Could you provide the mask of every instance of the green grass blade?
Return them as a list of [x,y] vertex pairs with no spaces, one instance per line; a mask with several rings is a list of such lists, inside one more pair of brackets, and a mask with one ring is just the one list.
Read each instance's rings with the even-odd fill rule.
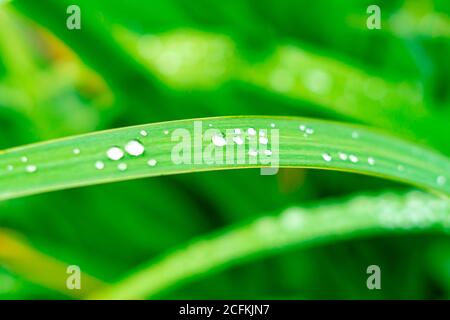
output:
[[421,192],[413,191],[403,195],[388,193],[377,196],[359,196],[345,202],[324,204],[309,208],[289,208],[277,216],[266,216],[246,225],[198,239],[190,244],[152,261],[113,286],[94,294],[91,298],[102,299],[133,299],[151,297],[195,278],[206,276],[215,271],[227,268],[243,261],[274,254],[285,248],[303,246],[396,232],[450,231],[450,202]]
[[[124,128],[78,136],[11,149],[0,152],[0,200],[51,191],[110,182],[155,176],[214,170],[260,167],[299,167],[346,171],[382,177],[407,183],[446,194],[450,194],[450,161],[445,157],[434,152],[389,136],[361,127],[325,121],[302,118],[262,117],[225,117],[175,121]],[[211,137],[227,130],[239,129],[245,133],[250,128],[256,129],[258,135],[259,130],[267,130],[268,145],[257,144],[259,154],[253,157],[248,154],[251,142],[242,134],[245,143],[240,147],[245,148],[243,163],[238,162],[236,148],[234,157],[225,161],[226,147],[236,147],[233,141],[228,141],[228,146],[218,147],[211,143]],[[128,142],[137,138],[145,148],[144,154],[140,156],[125,155],[120,161],[109,160],[106,153],[109,148],[117,146],[123,149]],[[185,159],[185,163],[175,164],[172,155],[174,148],[181,143],[173,136],[180,131],[190,135],[190,159]],[[206,150],[211,151],[210,155],[218,156],[211,165],[205,162]],[[273,155],[263,157],[261,154],[266,147],[272,151]],[[95,164],[100,160],[105,167],[101,170],[97,169]],[[156,160],[156,165],[152,166],[148,165],[148,160]],[[195,142],[203,144],[198,147],[194,146]],[[341,159],[342,153],[346,156],[345,160]],[[224,153],[220,159],[220,149]],[[145,131],[145,136],[141,135],[141,131]]]

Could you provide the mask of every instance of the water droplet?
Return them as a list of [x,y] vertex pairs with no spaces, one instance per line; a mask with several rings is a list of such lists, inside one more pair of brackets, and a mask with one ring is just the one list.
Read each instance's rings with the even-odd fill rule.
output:
[[359,133],[357,131],[353,131],[352,134],[352,138],[357,139],[359,138]]
[[259,131],[259,135],[263,137],[267,135],[266,134],[265,130],[261,129]]
[[402,165],[398,165],[397,167],[398,171],[404,171],[404,166]]
[[7,168],[8,171],[13,171],[14,167],[12,165],[8,165]]
[[104,169],[105,165],[104,164],[102,161],[96,161],[95,165],[96,169],[100,170]]
[[118,147],[111,147],[107,152],[107,157],[111,160],[116,161],[121,159],[124,155],[124,153],[122,149]]
[[129,154],[133,156],[139,156],[143,154],[145,150],[144,145],[143,147],[142,143],[137,140],[132,140],[128,142],[125,147],[125,151]]
[[214,126],[212,124],[208,124],[209,128],[210,127]]
[[443,176],[438,176],[436,180],[437,184],[441,186],[443,186],[446,182],[446,178]]
[[240,145],[242,145],[244,142],[242,138],[237,136],[238,137],[233,137],[233,141],[237,144]]
[[300,125],[299,128],[302,132],[303,131],[306,129],[305,125]]
[[258,154],[258,152],[256,150],[252,149],[250,149],[248,153],[250,156],[257,156]]
[[235,130],[234,128],[234,133],[237,134],[241,134],[241,129],[237,128]]
[[22,157],[21,158],[21,162],[25,163],[28,162],[28,158],[24,156]]
[[328,153],[324,153],[323,152],[322,157],[326,162],[330,162],[332,160],[332,156]]
[[375,163],[375,159],[371,157],[369,157],[368,160],[369,165],[374,165]]
[[266,150],[265,149],[264,154],[269,156],[272,155],[272,151],[270,150]]
[[118,170],[122,171],[126,171],[128,167],[126,163],[121,163],[117,166]]
[[347,154],[342,152],[339,152],[339,158],[344,161],[346,161],[348,158]]
[[169,131],[168,130],[164,130],[163,132],[165,135],[169,134]]
[[25,166],[27,167],[25,168],[28,173],[33,173],[37,171],[37,167],[34,165],[27,165],[29,166]]
[[268,143],[268,138],[263,136],[259,138],[259,142],[262,144],[267,145]]
[[312,128],[308,128],[305,130],[306,134],[309,134],[310,135],[314,133],[314,130]]
[[250,128],[247,130],[248,134],[254,136],[252,135],[256,135],[256,130],[254,128]]
[[157,163],[157,161],[153,159],[149,159],[151,160],[148,160],[147,164],[152,167],[156,165]]
[[212,138],[212,140],[213,144],[219,147],[221,147],[225,145],[226,145],[226,140],[223,136],[219,135],[214,135]]
[[275,123],[271,123],[270,125],[273,129],[274,128],[276,127]]
[[77,149],[73,149],[73,154],[78,155],[79,155],[81,151],[79,150],[81,149],[75,148]]
[[141,130],[140,133],[141,136],[145,137],[149,134],[144,130]]
[[354,155],[349,155],[349,160],[353,163],[357,163],[358,161],[358,157],[357,157]]

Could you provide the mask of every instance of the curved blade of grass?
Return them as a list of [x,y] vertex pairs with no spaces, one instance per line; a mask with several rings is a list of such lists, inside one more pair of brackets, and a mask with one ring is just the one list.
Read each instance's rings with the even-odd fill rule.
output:
[[[382,177],[407,183],[449,195],[450,191],[450,161],[442,155],[396,138],[387,136],[366,128],[326,121],[301,118],[250,116],[251,117],[225,117],[175,121],[124,128],[78,136],[10,149],[0,153],[0,200],[75,187],[154,176],[213,170],[262,167],[299,167],[346,171]],[[249,156],[251,135],[244,135],[245,163],[238,163],[237,152],[225,162],[225,156],[210,164],[205,162],[207,149],[212,150],[211,136],[236,129],[246,133],[250,127],[257,131],[267,129],[268,147],[273,154],[264,158],[261,154],[266,145],[259,143],[258,156]],[[136,157],[127,155],[119,161],[108,160],[106,153],[109,148],[115,146],[123,147],[132,139],[139,139],[145,148],[144,154]],[[176,136],[181,131],[190,138],[184,144],[190,151],[190,157],[180,164],[176,164],[172,155],[175,146],[180,148],[184,143]],[[95,167],[96,161],[102,161],[104,167],[101,171]],[[213,155],[222,150],[225,155],[226,147],[216,147]],[[148,165],[148,160],[156,160],[156,165],[152,166]],[[229,146],[235,147],[233,141],[228,141]],[[145,130],[145,136],[140,135]]]
[[139,269],[115,285],[96,293],[90,298],[101,299],[132,299],[152,297],[164,291],[191,280],[209,275],[213,272],[231,267],[245,260],[251,260],[274,254],[285,248],[319,244],[326,242],[397,232],[450,231],[450,202],[421,192],[413,191],[403,195],[388,193],[377,196],[359,196],[345,202],[323,204],[308,208],[289,208],[277,216],[266,216],[246,225],[237,227],[204,237],[154,260]]

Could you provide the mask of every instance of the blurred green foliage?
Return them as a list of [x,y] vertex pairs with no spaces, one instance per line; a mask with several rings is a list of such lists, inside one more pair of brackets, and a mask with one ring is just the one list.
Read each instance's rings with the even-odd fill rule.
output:
[[[0,149],[96,130],[157,121],[210,116],[256,114],[308,116],[368,124],[450,155],[448,127],[450,123],[450,3],[445,0],[377,1],[382,11],[382,30],[366,29],[366,8],[372,1],[231,0],[226,2],[174,0],[136,1],[76,0],[81,10],[82,30],[68,30],[66,8],[74,2],[63,0],[15,0],[0,6]],[[100,281],[112,283],[138,266],[198,236],[293,206],[364,192],[406,189],[403,185],[379,179],[341,173],[290,169],[273,176],[260,176],[256,170],[227,171],[148,179],[58,192],[0,203],[0,227],[23,235],[30,246],[51,257],[77,266]],[[167,293],[162,298],[447,298],[450,294],[450,248],[448,237],[432,235],[402,235],[333,243],[317,248],[297,250],[237,266]],[[65,296],[6,265],[0,260],[0,298],[61,298]],[[385,276],[382,291],[367,291],[365,269],[370,264],[379,264]],[[12,249],[0,236],[0,252]]]

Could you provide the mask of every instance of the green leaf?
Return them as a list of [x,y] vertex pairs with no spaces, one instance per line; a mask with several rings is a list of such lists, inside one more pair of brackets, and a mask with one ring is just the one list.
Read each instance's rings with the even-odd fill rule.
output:
[[320,244],[389,233],[435,231],[450,231],[450,202],[417,191],[413,191],[403,195],[388,193],[377,196],[359,196],[344,202],[322,204],[307,208],[290,208],[276,216],[266,216],[245,225],[200,238],[148,263],[114,285],[97,292],[89,298],[102,299],[133,299],[151,297],[195,278],[204,277],[216,271],[253,259],[275,254],[286,248]]
[[[145,177],[213,170],[264,167],[298,167],[345,171],[377,176],[400,181],[449,195],[450,161],[445,157],[434,152],[389,136],[365,128],[325,121],[302,118],[260,117],[221,117],[167,122],[118,129],[73,137],[6,150],[0,153],[0,200],[56,190]],[[109,149],[116,146],[122,149],[132,140],[138,140],[146,149],[141,156],[126,155],[119,161],[110,160],[106,154]],[[228,132],[239,128],[244,142],[241,146],[241,154]],[[212,143],[212,137],[226,133],[227,146],[219,147]],[[262,130],[266,130],[268,145],[260,143],[256,137]],[[172,155],[184,156],[182,164]],[[255,129],[255,135],[248,134],[248,129]],[[263,155],[266,149],[271,151],[272,155]],[[188,148],[183,152],[175,152],[183,147]],[[186,140],[180,142],[182,132]],[[97,163],[101,164],[101,170],[96,167]]]

